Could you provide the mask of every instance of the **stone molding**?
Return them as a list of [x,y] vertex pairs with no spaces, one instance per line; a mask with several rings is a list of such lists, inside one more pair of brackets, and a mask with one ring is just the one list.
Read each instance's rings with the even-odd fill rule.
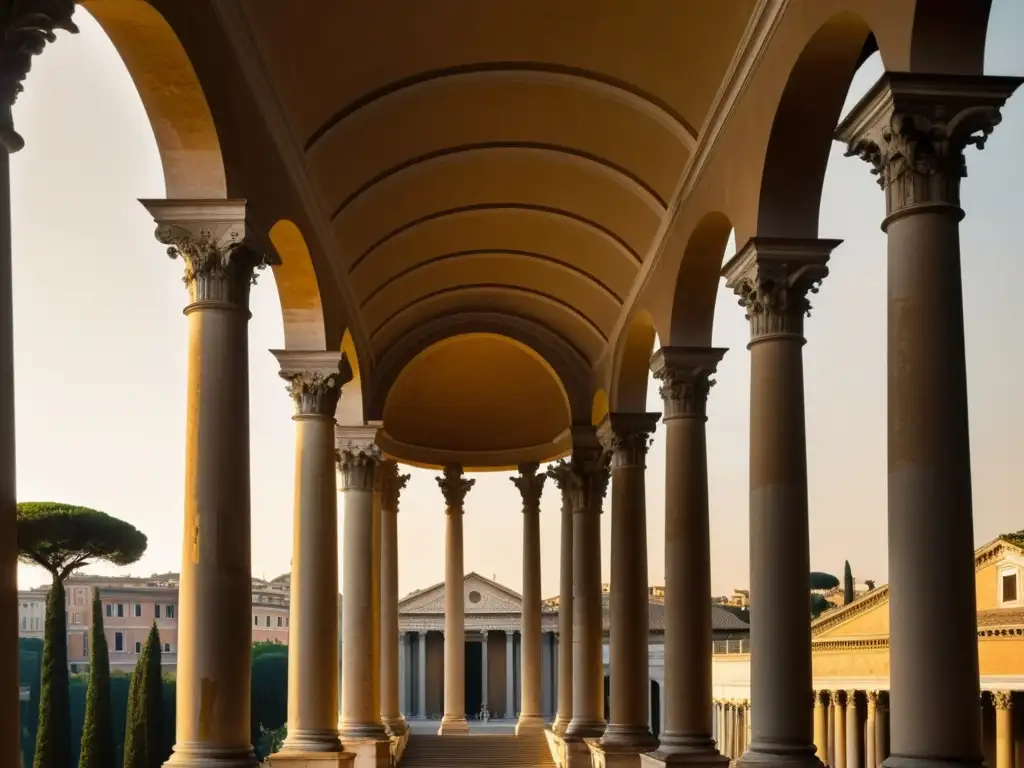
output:
[[140,201],[157,222],[156,239],[167,247],[167,255],[173,259],[181,258],[184,263],[184,282],[190,294],[190,304],[185,313],[204,306],[234,309],[248,313],[249,289],[256,281],[256,271],[265,267],[268,261],[246,242],[246,200],[166,200],[150,199]]
[[1002,710],[1004,711],[1012,709],[1012,691],[992,691],[991,693],[994,707],[997,710]]
[[847,156],[856,156],[868,162],[886,196],[887,224],[893,215],[917,205],[934,204],[960,207],[960,181],[967,175],[964,151],[969,146],[983,148],[989,136],[1002,119],[1000,109],[1024,78],[975,75],[943,75],[887,71],[835,129],[835,139],[847,145]]
[[573,513],[595,512],[600,515],[610,480],[609,456],[598,449],[575,450],[569,463],[570,464],[570,500]]
[[713,377],[720,362],[727,350],[723,348],[670,346],[660,348],[651,359],[650,368],[655,378],[661,382],[659,391],[665,407],[664,421],[680,418],[702,418],[706,421],[706,407],[708,395],[715,382]]
[[336,458],[339,472],[341,476],[341,491],[355,490],[372,492],[375,486],[377,467],[381,460],[381,455],[377,445],[352,442],[337,449]]
[[397,461],[389,460],[383,460],[378,466],[377,473],[379,480],[381,494],[382,508],[397,513],[399,509],[400,494],[407,484],[411,476],[410,474],[399,474]]
[[306,351],[270,350],[281,366],[280,376],[288,383],[287,389],[295,405],[295,417],[321,417],[333,420],[343,387],[353,379],[353,372],[345,354],[339,351]]
[[812,307],[807,294],[817,293],[828,272],[827,263],[831,253],[843,241],[839,240],[754,237],[749,240],[723,268],[722,273],[726,280],[726,284],[739,298],[739,305],[746,310],[745,318],[750,322],[751,343],[771,338],[785,337],[803,339],[805,316],[809,316]]
[[539,512],[543,488],[547,477],[547,473],[538,473],[539,466],[538,462],[518,465],[519,474],[508,479],[519,489],[522,500],[522,512]]
[[72,19],[76,5],[74,0],[29,0],[25,2],[7,4],[12,9],[5,12],[6,20],[0,36],[0,57],[4,63],[0,73],[0,143],[10,154],[24,148],[24,139],[14,130],[12,108],[18,96],[24,89],[23,83],[30,70],[33,57],[42,53],[47,43],[55,42],[57,29],[73,34],[80,32]]
[[446,514],[464,514],[464,500],[469,491],[475,484],[475,479],[468,479],[463,476],[463,468],[461,464],[450,464],[445,466],[443,474],[435,478],[443,494],[446,504]]
[[607,415],[598,428],[598,437],[606,453],[610,455],[611,470],[630,467],[646,468],[646,453],[653,441],[653,433],[662,414],[652,413],[620,413]]

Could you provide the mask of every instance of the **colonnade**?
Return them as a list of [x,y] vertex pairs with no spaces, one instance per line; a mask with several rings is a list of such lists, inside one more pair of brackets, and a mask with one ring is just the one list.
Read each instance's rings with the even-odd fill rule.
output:
[[716,699],[712,703],[713,736],[723,756],[732,759],[740,757],[745,751],[750,739],[751,725],[751,714],[750,701],[746,699]]
[[889,754],[889,718],[888,695],[886,691],[849,689],[845,690],[817,690],[814,696],[814,739],[816,754],[821,763],[832,768],[878,768]]

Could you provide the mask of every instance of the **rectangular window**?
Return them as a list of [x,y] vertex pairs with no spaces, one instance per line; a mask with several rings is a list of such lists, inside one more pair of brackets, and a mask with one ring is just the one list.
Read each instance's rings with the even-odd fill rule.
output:
[[137,602],[134,606],[134,617],[142,617],[142,605]]
[[171,647],[169,643],[165,643],[164,646],[164,652],[168,652],[168,654],[171,650]]
[[283,624],[283,619],[280,615],[277,618],[277,626],[282,628]]
[[271,626],[271,617],[268,615],[266,618],[266,626],[269,627]]
[[84,633],[83,636],[83,654],[88,656],[89,652],[89,633]]
[[113,605],[108,603],[109,604],[105,604],[105,614],[108,618],[113,616]]
[[24,617],[21,617],[21,629],[26,631],[27,627],[27,617],[22,616]]
[[1018,598],[1018,592],[1017,585],[1018,579],[1016,573],[1009,573],[1002,576],[1002,602],[1015,602]]
[[115,632],[115,652],[124,652],[124,636],[122,632]]
[[160,604],[155,604],[154,609],[155,607],[155,618],[159,619],[160,617],[161,619],[161,608]]
[[117,617],[124,617],[124,604],[117,604]]
[[258,616],[254,616],[254,626],[258,626],[259,622],[259,618]]
[[174,604],[170,604],[166,606],[166,617],[170,619],[174,618]]
[[135,644],[135,653],[140,655],[141,651],[141,642],[137,641]]

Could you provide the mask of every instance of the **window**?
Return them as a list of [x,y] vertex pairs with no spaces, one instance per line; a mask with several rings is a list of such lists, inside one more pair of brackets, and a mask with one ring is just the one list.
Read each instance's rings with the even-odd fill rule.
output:
[[79,669],[77,664],[71,664],[70,667],[70,673],[73,674],[78,674]]
[[169,620],[174,618],[174,604],[170,604],[166,606],[166,616]]
[[124,636],[122,632],[115,632],[115,652],[124,652]]
[[161,619],[161,608],[160,604],[155,604],[154,609],[155,607],[155,618],[159,619],[160,617]]
[[269,627],[271,626],[271,617],[268,615],[266,618],[266,626]]
[[258,626],[259,622],[259,617],[254,615],[254,626]]
[[141,642],[137,641],[135,644],[135,653],[140,655],[141,651]]
[[117,617],[124,617],[124,604],[117,604]]
[[277,618],[277,626],[282,628],[283,624],[283,619],[280,615]]
[[164,652],[169,652],[171,651],[171,647],[169,643],[165,643],[164,646]]
[[27,617],[22,616],[24,617],[21,617],[21,628],[23,631],[27,629]]
[[72,614],[72,619],[71,624],[76,625],[80,623],[80,615],[77,611]]
[[105,614],[108,618],[113,616],[113,605],[108,602],[105,606]]
[[1002,574],[1002,603],[1015,602],[1018,600],[1018,574],[1014,572]]
[[134,617],[142,617],[142,606],[139,602],[134,605]]
[[89,634],[84,632],[83,637],[83,654],[88,656],[89,652]]

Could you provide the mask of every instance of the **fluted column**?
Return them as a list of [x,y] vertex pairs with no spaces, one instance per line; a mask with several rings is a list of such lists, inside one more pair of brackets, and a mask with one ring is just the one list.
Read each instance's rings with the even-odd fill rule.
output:
[[758,713],[753,722],[751,743],[741,762],[817,765],[813,740],[811,650],[807,587],[809,564],[807,469],[803,372],[804,318],[811,308],[806,294],[815,292],[827,273],[826,260],[840,241],[769,238],[752,238],[723,269],[728,286],[736,292],[750,322],[751,387],[750,410],[750,565],[751,605],[762,607],[751,611],[751,705]]
[[541,588],[540,527],[539,519],[541,498],[546,475],[538,473],[539,463],[519,465],[519,475],[510,479],[519,491],[522,499],[523,527],[523,584],[521,618],[521,709],[515,733],[540,732],[545,727],[541,705],[542,694],[541,659]]
[[476,481],[464,478],[461,465],[454,464],[445,467],[444,474],[436,479],[446,501],[445,580],[444,603],[445,609],[444,662],[444,712],[438,733],[468,733],[468,724],[465,711],[465,691],[464,578],[463,526],[464,498]]
[[[21,766],[19,715],[19,671],[17,573],[18,556],[16,466],[12,245],[10,155],[24,148],[24,141],[14,128],[12,108],[32,63],[33,56],[42,52],[46,44],[55,40],[54,31],[79,32],[72,19],[76,4],[71,0],[53,2],[26,2],[6,5],[0,27],[0,142],[0,765]],[[37,752],[36,763],[58,765],[70,760],[71,743],[69,738],[49,741],[49,752]]]
[[1015,743],[1012,713],[1012,691],[994,691],[992,695],[995,712],[996,726],[996,763],[995,768],[1013,768],[1014,762],[1014,749]]
[[726,350],[694,347],[663,347],[652,357],[651,370],[661,384],[666,435],[665,540],[665,631],[664,635],[665,675],[665,727],[656,756],[666,760],[676,753],[693,763],[703,754],[702,764],[721,765],[728,761],[718,753],[711,732],[712,650],[710,550],[706,435],[706,404],[716,368]]
[[845,710],[846,704],[845,692],[836,690],[833,694],[835,705],[834,725],[835,743],[833,751],[834,768],[846,768],[847,764],[846,729],[846,714]]
[[380,600],[381,634],[380,638],[381,720],[392,735],[406,732],[406,723],[401,711],[399,699],[399,681],[398,584],[398,524],[397,519],[400,494],[411,476],[399,474],[397,464],[392,461],[383,461],[379,467],[381,498]]
[[879,691],[878,699],[876,705],[875,745],[876,765],[882,765],[889,753],[889,722],[888,691]]
[[867,706],[866,711],[865,742],[865,757],[864,762],[865,768],[876,768],[880,765],[881,761],[877,756],[876,747],[876,726],[878,695],[878,691],[867,691],[866,696]]
[[610,477],[607,460],[599,448],[588,446],[574,451],[570,464],[572,482],[573,534],[573,714],[565,732],[565,739],[574,740],[601,736],[605,731],[604,709],[603,618],[602,614],[600,521],[601,508]]
[[556,484],[561,494],[560,561],[560,583],[558,612],[557,711],[552,730],[559,736],[564,735],[573,713],[573,515],[571,491],[572,487],[571,469],[567,461],[561,461],[548,468],[548,474]]
[[979,681],[971,477],[959,227],[964,212],[960,205],[960,181],[966,174],[965,147],[982,145],[1001,119],[1000,108],[1023,80],[1018,78],[886,72],[837,129],[836,136],[854,154],[869,162],[885,193],[886,216],[882,224],[888,243],[888,530],[890,611],[901,619],[893,624],[890,637],[890,687],[893,724],[891,766],[947,764],[980,765],[983,759],[978,709]]
[[649,670],[649,606],[647,560],[645,478],[647,450],[660,414],[610,414],[598,428],[601,441],[610,456],[612,488],[610,674],[614,683],[611,688],[610,719],[601,744],[621,752],[647,752],[657,747],[658,741],[648,728],[650,699]]
[[409,681],[409,653],[408,634],[404,632],[399,631],[398,636],[398,674],[399,688],[398,703],[399,711],[405,720],[410,713],[409,690],[410,686]]
[[342,352],[298,352],[278,350],[273,352],[281,366],[281,375],[289,384],[289,391],[295,404],[296,440],[294,526],[292,557],[288,670],[288,730],[281,752],[341,752],[338,730],[338,656],[339,628],[337,619],[338,549],[338,518],[334,450],[335,413],[342,387],[353,378],[351,369]]
[[818,759],[824,764],[829,763],[828,752],[828,719],[829,693],[825,691],[814,691],[814,742]]
[[846,762],[847,768],[860,768],[860,732],[857,706],[856,701],[856,690],[847,690],[846,695]]
[[370,629],[373,621],[375,588],[373,571],[374,518],[376,511],[374,499],[375,475],[381,457],[378,448],[368,440],[342,442],[337,453],[344,512],[343,540],[343,584],[344,606],[342,628],[342,708],[339,729],[343,741],[382,740],[387,736],[374,695],[375,662],[379,652],[374,650],[375,638]]
[[[186,414],[186,453],[184,551],[179,587],[176,743],[169,764],[176,766],[251,766],[256,763],[250,742],[251,630],[251,573],[248,366],[248,293],[263,259],[246,245],[245,202],[236,200],[143,200],[143,204],[158,223],[156,238],[168,247],[168,255],[182,259],[191,303],[184,309],[188,320],[188,376]],[[211,689],[222,693],[211,698]]]

